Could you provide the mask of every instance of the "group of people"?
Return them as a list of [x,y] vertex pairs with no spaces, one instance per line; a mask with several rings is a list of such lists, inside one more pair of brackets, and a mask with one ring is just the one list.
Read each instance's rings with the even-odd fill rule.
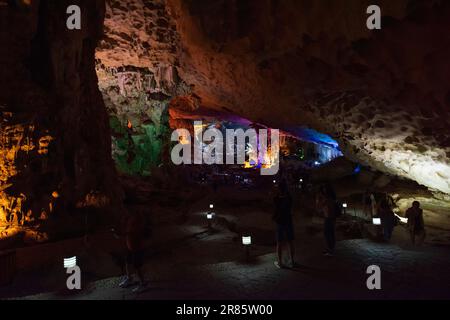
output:
[[[277,259],[274,263],[277,268],[294,267],[298,266],[295,260],[294,229],[292,213],[293,200],[286,181],[282,180],[278,186],[278,190],[274,198],[274,209],[273,219],[276,224],[277,254]],[[120,287],[126,288],[133,284],[131,274],[131,269],[134,268],[138,281],[137,285],[132,291],[138,292],[145,288],[145,282],[142,270],[144,255],[143,243],[145,232],[145,220],[142,214],[137,211],[127,211],[123,218],[122,224],[122,234],[125,239],[127,250],[125,269],[126,275],[120,283]],[[336,220],[341,214],[341,206],[337,201],[336,195],[333,189],[330,185],[325,185],[320,188],[316,198],[316,209],[324,218],[323,230],[326,245],[323,254],[327,256],[334,256],[336,242],[335,231]],[[406,211],[406,217],[408,221],[407,227],[410,235],[412,244],[416,244],[416,238],[418,238],[420,244],[424,242],[425,234],[423,212],[418,201],[414,201],[411,208]],[[389,205],[387,201],[381,201],[378,210],[378,214],[381,219],[383,230],[383,234],[386,241],[391,239],[393,229],[397,222],[397,218]],[[286,245],[289,250],[289,255],[290,265],[286,266],[283,262],[283,250]]]
[[[295,260],[294,231],[292,212],[292,197],[290,194],[287,182],[283,179],[279,184],[277,193],[274,198],[274,205],[275,209],[273,219],[276,224],[277,252],[277,259],[274,263],[276,267],[281,268],[298,266]],[[317,208],[324,217],[324,234],[326,246],[323,254],[331,257],[334,253],[336,241],[335,234],[335,229],[336,219],[340,214],[340,209],[336,201],[336,196],[334,191],[331,186],[327,185],[320,189],[316,199],[316,204]],[[287,244],[289,251],[290,265],[284,265],[282,256],[283,250]]]
[[[277,268],[294,267],[297,265],[294,255],[295,251],[294,238],[294,230],[292,214],[292,200],[286,180],[282,180],[279,184],[277,193],[274,198],[274,212],[273,219],[276,225],[277,253],[277,259],[274,263]],[[322,253],[327,256],[334,256],[336,242],[335,231],[336,219],[342,214],[340,205],[333,189],[330,185],[324,185],[319,190],[316,197],[316,210],[324,219],[323,230],[325,241],[325,249]],[[406,211],[407,227],[410,237],[412,245],[423,244],[425,236],[425,228],[423,216],[423,212],[418,201],[414,201],[411,207]],[[387,200],[384,199],[379,203],[378,212],[381,222],[384,240],[387,242],[391,239],[394,227],[398,224],[398,218],[393,211]],[[289,250],[290,265],[284,265],[282,252],[286,245]]]
[[[411,244],[414,245],[418,244],[420,245],[424,242],[425,236],[425,227],[423,215],[423,211],[420,206],[420,202],[414,201],[411,207],[407,209],[405,216],[407,219],[407,228],[411,240]],[[377,212],[378,217],[381,219],[381,223],[383,232],[383,237],[386,242],[389,242],[391,239],[394,227],[398,225],[400,219],[396,216],[392,209],[387,200],[383,199],[380,203]],[[415,241],[417,237],[418,241]]]

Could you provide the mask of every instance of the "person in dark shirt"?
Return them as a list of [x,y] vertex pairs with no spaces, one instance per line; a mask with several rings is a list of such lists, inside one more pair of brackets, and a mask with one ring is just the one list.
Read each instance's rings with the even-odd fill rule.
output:
[[282,256],[283,248],[288,243],[291,263],[291,268],[296,266],[294,259],[295,250],[294,245],[294,229],[292,219],[292,198],[288,190],[287,182],[283,180],[280,183],[278,192],[274,199],[275,211],[273,217],[273,219],[276,224],[277,253],[277,261],[274,262],[275,266],[279,268],[284,268]]
[[329,256],[333,256],[334,254],[336,242],[335,230],[336,222],[336,195],[331,185],[328,184],[321,187],[317,195],[316,202],[316,206],[318,211],[323,215],[324,219],[324,235],[326,246],[326,248],[323,252],[324,255]]
[[423,244],[425,237],[425,231],[423,215],[423,211],[420,207],[420,202],[414,201],[411,208],[407,209],[405,216],[408,218],[407,226],[410,234],[412,244],[415,245],[416,243],[415,239],[417,235],[419,238],[419,245]]
[[394,228],[396,224],[396,219],[395,215],[390,206],[387,200],[383,199],[380,203],[378,210],[378,214],[381,219],[381,222],[383,230],[383,235],[385,242],[389,242],[392,236],[392,233]]
[[144,239],[145,223],[144,218],[140,212],[127,212],[123,219],[123,223],[122,227],[127,249],[126,263],[125,267],[126,273],[124,279],[120,282],[119,286],[123,288],[127,287],[132,283],[131,268],[133,267],[139,280],[138,286],[133,289],[133,292],[140,292],[145,286],[144,276],[142,271],[144,252],[143,245]]

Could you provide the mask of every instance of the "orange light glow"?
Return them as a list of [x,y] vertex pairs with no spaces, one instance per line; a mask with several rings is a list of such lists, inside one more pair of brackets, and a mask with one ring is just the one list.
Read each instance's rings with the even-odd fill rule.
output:
[[190,140],[187,136],[181,135],[179,137],[179,143],[185,145],[190,144]]

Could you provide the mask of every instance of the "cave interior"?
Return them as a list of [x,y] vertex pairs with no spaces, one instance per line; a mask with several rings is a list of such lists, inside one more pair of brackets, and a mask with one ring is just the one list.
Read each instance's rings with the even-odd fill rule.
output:
[[[214,209],[213,234],[221,234],[234,245],[215,255],[213,250],[201,261],[205,264],[241,259],[234,248],[241,246],[240,237],[251,233],[257,247],[254,254],[262,256],[272,252],[275,244],[270,218],[280,181],[288,182],[294,201],[294,212],[307,230],[314,230],[317,211],[314,197],[320,185],[331,185],[345,210],[338,233],[339,242],[365,238],[377,242],[381,232],[373,224],[373,202],[388,198],[396,215],[403,219],[413,201],[421,201],[427,233],[425,246],[445,249],[450,246],[450,3],[446,1],[384,0],[376,1],[382,9],[381,30],[368,30],[366,25],[368,1],[329,2],[285,0],[274,1],[246,0],[0,0],[0,250],[26,250],[82,239],[87,247],[121,247],[110,239],[109,230],[117,225],[126,211],[139,211],[144,215],[150,243],[166,242],[178,236],[191,237],[212,229],[204,215]],[[244,164],[173,164],[170,153],[176,143],[194,144],[190,136],[173,142],[171,133],[184,128],[196,139],[195,132],[257,129],[279,130],[279,169],[274,176],[260,175],[260,168],[267,165],[248,144],[227,146],[221,155],[216,148],[214,156],[221,157],[242,147],[246,156]],[[74,3],[81,8],[81,29],[68,30],[66,8]],[[50,252],[35,258],[32,263],[45,265],[54,256]],[[395,244],[406,244],[406,231],[396,228]],[[118,266],[106,268],[102,277],[117,275]],[[210,141],[198,141],[202,151],[210,149]],[[274,148],[269,150],[269,166],[275,161]],[[23,270],[32,262],[19,259]],[[202,121],[200,128],[196,128],[195,121]]]

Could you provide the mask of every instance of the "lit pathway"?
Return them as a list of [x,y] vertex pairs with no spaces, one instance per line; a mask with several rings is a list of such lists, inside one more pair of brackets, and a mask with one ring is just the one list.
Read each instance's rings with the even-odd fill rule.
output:
[[[175,264],[171,265],[166,262],[162,265],[159,261],[149,262],[145,268],[151,279],[150,288],[138,295],[132,293],[128,290],[117,288],[118,278],[109,278],[92,283],[82,292],[76,295],[68,295],[48,293],[27,297],[41,299],[51,298],[56,299],[72,298],[79,299],[381,299],[417,299],[450,298],[450,249],[430,247],[422,249],[406,250],[395,245],[378,244],[365,239],[340,241],[337,256],[330,258],[318,255],[319,248],[308,244],[308,255],[303,255],[302,263],[305,267],[296,271],[276,269],[273,264],[274,254],[265,254],[255,258],[250,263],[240,262],[227,262],[203,265]],[[382,290],[369,291],[366,287],[366,267],[372,264],[380,265],[382,272]],[[172,252],[163,261],[177,261]],[[300,246],[299,255],[306,251],[306,245]]]

